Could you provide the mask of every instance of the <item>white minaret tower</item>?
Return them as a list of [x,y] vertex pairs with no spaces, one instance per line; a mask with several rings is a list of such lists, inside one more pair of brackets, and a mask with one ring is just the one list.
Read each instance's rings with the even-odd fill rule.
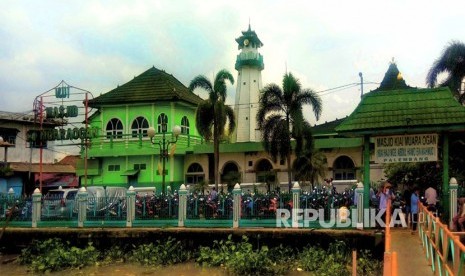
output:
[[233,138],[233,142],[238,142],[259,141],[260,135],[257,128],[256,117],[258,109],[259,95],[262,85],[261,71],[264,69],[263,56],[258,53],[258,49],[263,45],[254,31],[252,31],[249,23],[248,31],[242,31],[242,36],[236,39],[240,53],[237,57],[235,67],[238,72],[234,111],[235,111],[237,126]]

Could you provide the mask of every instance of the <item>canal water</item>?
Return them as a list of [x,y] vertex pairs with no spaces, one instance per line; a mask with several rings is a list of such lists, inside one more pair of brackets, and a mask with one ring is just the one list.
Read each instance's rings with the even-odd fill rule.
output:
[[[229,275],[225,269],[214,267],[216,268],[203,267],[193,262],[186,263],[163,267],[151,267],[134,264],[124,263],[119,263],[102,266],[96,266],[86,267],[80,270],[74,269],[50,273],[45,274],[56,276],[60,275],[73,276],[79,275],[92,276],[131,276],[146,275],[169,276],[188,276],[192,275],[207,276],[218,276]],[[8,263],[8,260],[12,259],[12,256],[0,256],[0,275],[10,276],[37,275],[28,270],[27,266],[23,266],[13,261]],[[290,271],[288,275],[295,276],[310,276],[311,274],[306,272]]]

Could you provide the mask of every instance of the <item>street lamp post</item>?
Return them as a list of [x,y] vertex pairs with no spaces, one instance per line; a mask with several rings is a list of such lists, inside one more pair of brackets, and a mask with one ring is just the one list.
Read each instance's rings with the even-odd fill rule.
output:
[[169,146],[176,143],[178,139],[178,137],[181,132],[181,129],[178,125],[174,126],[172,132],[175,138],[174,140],[167,140],[166,137],[167,125],[165,122],[161,124],[162,129],[162,139],[158,141],[154,141],[155,134],[155,130],[153,127],[149,127],[147,131],[147,134],[150,139],[151,143],[155,145],[158,145],[160,149],[160,157],[162,161],[162,195],[165,195],[165,171],[166,161],[169,155],[168,152]]

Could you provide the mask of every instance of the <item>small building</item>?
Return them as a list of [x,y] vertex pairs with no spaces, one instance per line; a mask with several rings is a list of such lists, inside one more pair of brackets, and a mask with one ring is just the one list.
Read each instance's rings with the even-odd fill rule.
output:
[[[75,178],[75,167],[68,165],[63,167],[57,163],[59,156],[55,147],[55,142],[51,141],[44,141],[43,147],[41,152],[39,144],[28,141],[27,135],[29,131],[39,130],[40,126],[34,116],[21,113],[7,112],[2,111],[0,114],[0,135],[3,141],[0,146],[3,150],[0,153],[1,166],[2,168],[0,176],[0,193],[5,193],[12,187],[16,195],[27,194],[31,194],[33,190],[38,186],[36,181],[40,181],[39,176],[41,172],[50,179],[56,179],[59,174],[65,174],[69,177]],[[42,129],[52,129],[60,125],[60,124],[52,120],[45,120],[42,125]],[[70,181],[69,185],[77,185],[77,182]],[[49,182],[51,186],[55,185],[53,181]]]

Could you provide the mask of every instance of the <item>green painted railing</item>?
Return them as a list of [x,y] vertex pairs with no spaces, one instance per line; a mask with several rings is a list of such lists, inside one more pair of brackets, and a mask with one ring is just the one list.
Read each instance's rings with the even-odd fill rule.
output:
[[440,219],[437,217],[424,206],[420,204],[419,220],[418,218],[419,233],[423,247],[425,251],[426,257],[432,268],[433,272],[437,275],[449,275],[454,276],[465,275],[465,245],[461,243],[460,238],[461,235],[465,235],[465,233],[451,232],[445,224],[441,223]]
[[[34,199],[9,196],[0,197],[0,227],[148,227],[217,227],[228,228],[235,227],[291,228],[352,228],[354,225],[343,225],[337,224],[336,217],[322,216],[306,222],[303,213],[294,213],[293,208],[310,208],[308,195],[300,196],[300,189],[296,189],[293,194],[278,194],[268,195],[242,194],[240,188],[237,200],[229,194],[221,194],[214,200],[205,195],[187,195],[186,187],[182,185],[178,194],[171,194],[163,197],[156,195],[136,195],[134,188],[128,190],[125,196],[99,197],[89,196],[88,192],[82,186],[74,199],[67,199],[43,197],[38,190],[34,192]],[[233,208],[237,208],[237,214],[233,214]],[[11,210],[16,210],[10,216]],[[180,218],[180,213],[185,215]]]

